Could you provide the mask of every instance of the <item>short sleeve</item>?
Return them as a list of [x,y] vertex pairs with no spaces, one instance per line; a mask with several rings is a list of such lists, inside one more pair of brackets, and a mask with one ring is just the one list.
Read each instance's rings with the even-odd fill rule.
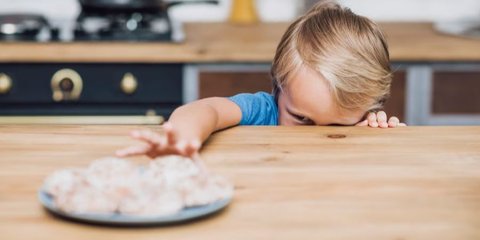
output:
[[259,92],[254,94],[246,93],[239,94],[229,98],[229,99],[240,107],[242,113],[242,117],[240,125],[278,125],[278,108],[273,96],[267,93],[263,92]]

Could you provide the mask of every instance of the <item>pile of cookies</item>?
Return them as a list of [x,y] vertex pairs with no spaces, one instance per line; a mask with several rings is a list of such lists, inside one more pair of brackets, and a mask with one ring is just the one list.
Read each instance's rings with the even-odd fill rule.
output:
[[233,194],[233,185],[221,176],[203,173],[191,159],[178,156],[168,156],[153,160],[146,166],[138,166],[127,160],[115,158],[98,159],[85,169],[68,169],[56,171],[45,180],[44,191],[51,195],[56,206],[63,211],[69,213],[82,213],[99,214],[118,213],[127,215],[146,216],[164,216],[174,214],[185,208],[206,205],[224,199],[231,198]]

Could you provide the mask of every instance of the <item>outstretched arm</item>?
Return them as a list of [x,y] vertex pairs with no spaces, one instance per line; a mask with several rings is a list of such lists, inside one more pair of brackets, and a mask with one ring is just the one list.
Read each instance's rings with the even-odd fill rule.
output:
[[167,122],[163,125],[164,133],[162,136],[154,132],[146,130],[142,131],[135,131],[131,133],[132,137],[144,142],[144,145],[133,146],[117,151],[116,154],[122,157],[136,155],[146,155],[152,158],[162,155],[176,154],[190,157],[199,150],[202,144],[213,132],[233,126],[239,125],[242,115],[240,108],[234,103],[226,98],[214,97],[216,98],[208,98],[196,101],[177,108],[172,114]]

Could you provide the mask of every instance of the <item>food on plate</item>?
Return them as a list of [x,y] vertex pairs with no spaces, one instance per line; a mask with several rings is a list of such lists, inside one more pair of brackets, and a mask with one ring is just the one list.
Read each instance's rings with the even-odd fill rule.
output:
[[116,213],[139,216],[162,216],[174,214],[185,208],[206,205],[221,200],[231,198],[233,194],[233,185],[223,177],[213,174],[204,174],[191,159],[173,155],[155,159],[145,166],[138,166],[127,160],[116,158],[107,158],[94,161],[85,169],[67,169],[56,171],[45,180],[43,190],[52,196],[55,206],[66,213],[76,213],[103,214]]

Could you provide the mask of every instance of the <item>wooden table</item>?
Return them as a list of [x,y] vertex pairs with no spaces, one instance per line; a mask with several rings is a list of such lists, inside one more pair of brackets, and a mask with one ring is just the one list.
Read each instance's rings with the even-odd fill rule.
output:
[[[480,127],[411,127],[385,130],[356,127],[237,127],[214,135],[201,152],[211,169],[232,179],[236,186],[235,199],[229,208],[214,217],[184,225],[165,227],[134,229],[91,226],[59,220],[46,213],[37,201],[36,192],[45,177],[56,169],[75,166],[86,166],[91,160],[109,155],[116,149],[134,142],[125,135],[136,126],[0,126],[0,239],[187,239],[346,239],[480,239]],[[137,162],[146,162],[146,158],[136,158]]]
[[[289,24],[285,23],[266,23],[248,26],[233,25],[225,23],[190,23],[185,26],[186,40],[180,44],[168,43],[85,42],[67,43],[0,43],[0,62],[38,62],[42,63],[49,62],[112,62],[129,63],[133,62],[148,63],[218,63],[270,63],[273,58],[279,41]],[[391,60],[395,62],[404,61],[410,62],[423,61],[480,61],[480,41],[472,39],[444,35],[435,31],[431,23],[379,23],[388,38]]]

